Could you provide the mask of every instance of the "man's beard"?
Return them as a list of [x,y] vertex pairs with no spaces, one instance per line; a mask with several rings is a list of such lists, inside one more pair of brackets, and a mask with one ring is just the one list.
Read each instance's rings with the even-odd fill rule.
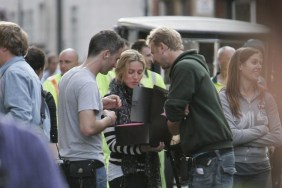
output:
[[161,68],[162,66],[162,69],[166,70],[170,68],[170,64],[166,63],[162,64]]

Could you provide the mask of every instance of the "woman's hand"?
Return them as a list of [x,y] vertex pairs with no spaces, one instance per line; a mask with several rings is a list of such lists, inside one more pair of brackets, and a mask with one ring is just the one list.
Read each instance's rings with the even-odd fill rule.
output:
[[140,149],[141,149],[142,152],[157,152],[162,151],[164,147],[164,143],[162,142],[161,141],[157,147],[153,147],[149,145],[141,145]]
[[116,109],[121,107],[121,101],[119,96],[115,95],[110,95],[108,96],[107,96],[103,98],[102,97],[103,108],[106,109]]

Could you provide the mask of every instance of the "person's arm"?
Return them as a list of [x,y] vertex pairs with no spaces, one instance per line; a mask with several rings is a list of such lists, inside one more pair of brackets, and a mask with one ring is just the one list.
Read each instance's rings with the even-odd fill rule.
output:
[[117,143],[116,138],[116,134],[115,127],[109,127],[105,129],[104,134],[108,146],[111,152],[119,153],[123,154],[136,155],[141,155],[142,153],[149,152],[157,152],[161,151],[164,147],[164,143],[160,143],[157,147],[152,147],[148,145],[124,145],[122,146]]
[[106,139],[107,144],[111,152],[126,154],[135,155],[141,155],[142,153],[141,149],[139,145],[132,145],[122,146],[117,143],[116,138],[116,134],[115,127],[109,127],[104,130],[104,135]]
[[[236,119],[231,112],[230,107],[225,94],[224,90],[219,93],[219,94],[224,114],[227,121],[232,132],[233,138],[233,145],[235,146],[242,145],[255,140],[263,136],[268,133],[268,129],[265,125],[261,125],[250,128],[243,129],[242,127],[248,127],[248,123],[247,119]],[[235,120],[240,120],[240,123],[238,124],[235,123]]]
[[173,135],[178,135],[179,133],[179,128],[180,122],[172,122],[168,120],[167,123],[168,128],[170,133]]
[[79,116],[80,130],[82,134],[86,136],[90,136],[95,135],[100,133],[106,128],[109,126],[113,125],[116,119],[116,116],[114,111],[110,111],[106,110],[104,112],[105,118],[101,119],[100,120],[96,119],[96,115],[94,110],[84,110],[79,112]]
[[192,67],[186,66],[179,66],[179,62],[174,69],[173,72],[171,80],[172,81],[167,99],[164,107],[167,120],[167,125],[170,132],[174,135],[179,134],[179,126],[181,122],[189,112],[188,107],[189,109],[189,103],[192,99],[192,95],[194,94],[195,90],[196,81],[195,78],[195,74]]
[[273,97],[269,94],[268,93],[266,100],[266,105],[265,103],[267,117],[268,121],[269,132],[265,135],[247,144],[249,146],[263,147],[264,146],[278,146],[282,144],[282,129],[278,111],[277,106]]
[[121,103],[120,97],[117,95],[115,95],[111,94],[113,95],[108,95],[102,98],[103,108],[106,109],[115,109],[120,108],[122,104]]
[[116,116],[114,111],[112,111],[104,110],[103,114],[98,114],[106,116],[103,119],[97,118],[96,113],[99,113],[99,110],[102,110],[102,102],[100,98],[100,95],[98,90],[97,85],[90,82],[91,83],[86,83],[80,87],[75,89],[77,89],[78,110],[79,122],[79,124],[81,133],[86,136],[90,136],[95,135],[100,133],[107,127],[114,124],[116,120]]
[[[168,119],[167,124],[168,128],[170,133],[173,135],[177,135],[179,134],[179,130],[180,122],[172,122],[169,120]],[[189,105],[187,104],[184,112],[185,116],[188,116],[189,112]]]

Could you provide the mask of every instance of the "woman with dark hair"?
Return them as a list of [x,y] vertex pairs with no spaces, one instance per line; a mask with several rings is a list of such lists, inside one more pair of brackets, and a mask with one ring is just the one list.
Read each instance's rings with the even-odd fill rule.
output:
[[260,73],[262,68],[262,54],[259,50],[252,48],[239,48],[231,58],[228,69],[227,83],[225,88],[220,93],[220,97],[225,115],[233,134],[233,141],[235,157],[235,165],[237,173],[234,176],[234,188],[267,188],[271,187],[271,168],[269,160],[268,151],[268,146],[276,146],[282,144],[282,137],[281,124],[276,104],[272,96],[259,82]]

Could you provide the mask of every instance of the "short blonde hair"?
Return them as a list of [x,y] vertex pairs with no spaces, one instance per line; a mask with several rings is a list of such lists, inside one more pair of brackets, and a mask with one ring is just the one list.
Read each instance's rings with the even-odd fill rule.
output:
[[134,61],[137,61],[141,63],[143,67],[143,71],[144,71],[146,66],[145,61],[145,60],[142,54],[141,55],[138,51],[131,49],[127,50],[125,50],[125,51],[121,53],[120,59],[118,60],[116,70],[115,68],[116,78],[117,82],[122,83],[124,82],[125,74],[127,73],[128,69],[130,63]]
[[160,28],[153,29],[147,37],[146,42],[147,40],[147,44],[153,43],[154,45],[159,46],[159,45],[161,42],[165,44],[168,48],[175,51],[184,49],[181,35],[175,30],[171,28],[165,27],[158,27]]
[[14,55],[19,56],[23,56],[27,53],[28,47],[28,36],[26,32],[18,25],[14,23],[10,22],[0,21],[0,47],[6,48]]

